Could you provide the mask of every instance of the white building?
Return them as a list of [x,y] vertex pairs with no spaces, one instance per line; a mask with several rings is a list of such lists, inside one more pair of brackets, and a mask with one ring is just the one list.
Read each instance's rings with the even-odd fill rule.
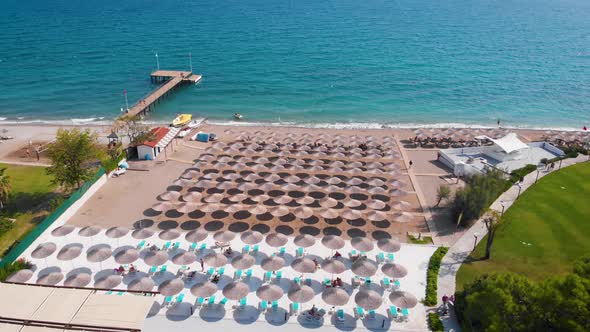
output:
[[456,176],[460,176],[485,173],[488,168],[496,168],[504,171],[508,173],[516,169],[521,168],[529,164],[538,165],[543,158],[550,159],[560,156],[564,156],[564,152],[549,143],[543,142],[537,142],[525,143],[520,140],[515,133],[510,133],[499,139],[493,139],[486,136],[480,136],[476,139],[492,141],[493,145],[484,145],[476,147],[471,147],[440,150],[438,154],[438,160],[447,166],[451,168]]
[[138,158],[142,160],[152,160],[156,159],[159,154],[164,151],[170,143],[176,136],[180,128],[172,128],[158,127],[152,129],[152,133],[154,134],[155,138],[151,141],[147,141],[137,146]]

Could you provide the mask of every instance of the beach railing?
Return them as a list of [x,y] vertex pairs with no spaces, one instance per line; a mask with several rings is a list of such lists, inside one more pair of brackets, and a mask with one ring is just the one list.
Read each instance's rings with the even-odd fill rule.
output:
[[13,262],[42,234],[66,211],[85,194],[88,189],[105,174],[105,170],[101,167],[95,176],[90,180],[86,182],[63,203],[54,211],[48,216],[36,227],[29,233],[4,256],[0,262],[0,268],[5,266],[5,265]]

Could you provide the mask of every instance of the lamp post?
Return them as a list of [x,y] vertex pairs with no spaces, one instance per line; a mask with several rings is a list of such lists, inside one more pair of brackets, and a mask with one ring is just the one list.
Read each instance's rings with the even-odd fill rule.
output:
[[477,242],[479,234],[476,232],[473,234],[474,238],[474,241],[473,252],[476,248]]
[[536,176],[535,183],[537,183],[539,176],[540,171],[543,167],[543,164],[538,164],[537,167],[536,172],[537,172]]
[[518,190],[517,198],[515,199],[518,199],[521,193],[522,187],[520,183],[515,184],[517,185],[519,189]]
[[502,208],[501,213],[501,217],[503,216],[505,209],[505,205],[504,201],[500,201],[501,206]]

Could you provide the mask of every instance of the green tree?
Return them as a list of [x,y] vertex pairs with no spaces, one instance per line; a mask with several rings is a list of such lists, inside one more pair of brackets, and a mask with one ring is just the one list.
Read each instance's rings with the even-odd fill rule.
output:
[[136,145],[144,142],[153,140],[155,136],[150,127],[141,122],[141,117],[137,116],[126,116],[122,117],[114,123],[113,127],[113,131],[120,133],[121,136],[127,136],[130,145]]
[[535,330],[540,331],[577,331],[581,332],[590,330],[590,280],[583,278],[576,274],[572,274],[565,277],[553,278],[545,281],[541,283],[536,293],[536,304],[530,308],[535,311],[531,316],[536,318],[537,325]]
[[586,255],[581,258],[574,263],[574,270],[573,268],[574,273],[578,275],[583,278],[588,279],[590,280],[590,255]]
[[438,207],[443,200],[447,200],[449,199],[451,195],[451,191],[448,185],[442,185],[438,187],[437,192],[437,202],[435,206],[436,207]]
[[482,220],[487,230],[487,235],[485,255],[484,258],[489,260],[491,257],[491,250],[495,235],[501,221],[501,218],[498,212],[494,210],[488,210],[488,211]]
[[88,130],[81,131],[76,128],[70,130],[60,129],[57,133],[56,140],[49,145],[47,152],[48,156],[51,160],[52,166],[47,168],[47,173],[54,176],[53,182],[64,187],[69,190],[80,187],[83,182],[93,178],[96,163],[104,153],[98,144],[98,139],[96,134]]
[[525,277],[512,273],[486,275],[467,285],[461,293],[457,294],[456,301],[456,308],[464,325],[473,331],[535,331],[535,320],[532,316],[533,306],[536,302],[535,296],[538,286]]
[[508,189],[511,185],[509,181],[505,180],[504,175],[501,171],[495,169],[491,169],[484,175],[474,175],[467,179],[465,188],[457,190],[453,199],[450,205],[453,220],[459,220],[459,216],[462,215],[460,224],[465,225],[480,217],[497,198],[500,194]]
[[5,204],[7,203],[8,197],[12,188],[11,185],[9,176],[5,174],[6,168],[2,168],[1,170],[0,168],[0,209],[3,209]]

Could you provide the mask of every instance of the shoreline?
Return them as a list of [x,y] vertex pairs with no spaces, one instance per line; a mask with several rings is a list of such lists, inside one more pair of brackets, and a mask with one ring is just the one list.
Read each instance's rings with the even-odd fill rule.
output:
[[[266,127],[287,128],[310,129],[328,129],[332,130],[349,129],[375,130],[416,129],[446,129],[450,128],[461,129],[485,129],[496,128],[499,126],[493,125],[461,123],[457,122],[433,123],[390,123],[386,124],[378,123],[358,123],[336,122],[328,123],[324,122],[320,123],[279,122],[249,121],[218,120],[203,118],[196,118],[194,120],[203,121],[203,124],[218,126],[241,127]],[[81,127],[94,128],[110,126],[114,123],[115,119],[111,120],[93,120],[91,121],[71,119],[69,120],[0,120],[0,126],[11,127]],[[541,131],[550,130],[555,131],[578,132],[584,132],[581,128],[525,125],[517,126],[500,124],[499,127],[512,130]],[[169,121],[148,121],[143,121],[146,125],[155,126],[169,126]]]

